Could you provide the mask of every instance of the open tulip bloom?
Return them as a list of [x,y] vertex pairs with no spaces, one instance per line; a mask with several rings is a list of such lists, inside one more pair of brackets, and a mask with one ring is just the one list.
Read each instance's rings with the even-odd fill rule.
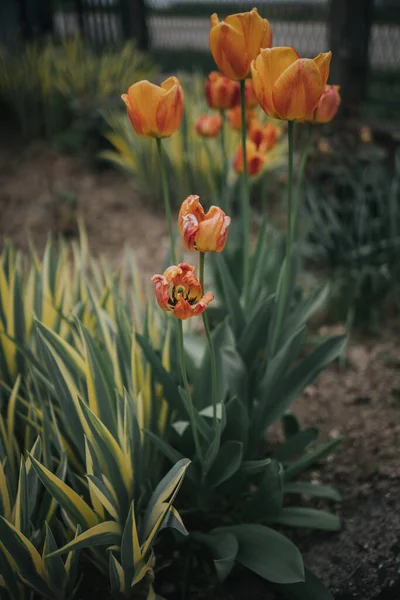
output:
[[220,252],[224,249],[226,241],[228,227],[231,221],[222,209],[216,206],[211,206],[208,212],[205,213],[197,195],[191,195],[182,203],[178,218],[178,223],[184,246],[187,250],[202,252]]
[[203,291],[202,286],[194,273],[195,267],[185,263],[180,263],[178,266],[174,265],[167,268],[163,274],[157,274],[152,277],[158,306],[165,311],[172,311],[175,317],[181,320],[185,320],[191,317],[197,316],[202,314],[210,302],[214,299],[214,295],[210,291],[203,296]]
[[321,53],[314,59],[302,59],[293,48],[287,47],[264,48],[252,63],[251,68],[255,93],[262,108],[269,117],[291,121],[307,119],[311,117],[324,91],[328,79],[331,56],[331,52]]

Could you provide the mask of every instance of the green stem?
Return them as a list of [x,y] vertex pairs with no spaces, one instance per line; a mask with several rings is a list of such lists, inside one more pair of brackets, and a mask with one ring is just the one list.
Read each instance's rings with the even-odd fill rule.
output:
[[247,300],[249,288],[249,276],[250,242],[250,209],[249,184],[246,145],[246,137],[247,133],[246,126],[246,113],[245,90],[245,80],[240,80],[240,87],[241,113],[241,133],[243,160],[243,200],[242,209],[243,231],[243,288],[245,301]]
[[304,146],[300,163],[298,171],[295,195],[294,200],[293,222],[292,223],[293,230],[292,235],[292,239],[295,239],[297,233],[299,213],[300,209],[301,191],[304,175],[305,168],[309,154],[311,146],[313,129],[313,125],[309,124],[308,126],[307,137],[306,142]]
[[225,190],[227,186],[228,162],[226,147],[226,137],[225,133],[226,119],[225,110],[221,109],[220,111],[221,121],[221,132],[220,137],[221,151],[223,163],[222,180],[221,193],[221,197],[224,199],[223,208],[226,212],[227,207],[224,205],[226,204],[225,199]]
[[218,194],[217,187],[215,182],[214,173],[214,161],[207,139],[203,139],[203,142],[207,157],[209,169],[210,177],[211,190],[214,201],[217,202],[218,200]]
[[[212,395],[213,417],[213,426],[216,430],[217,422],[217,372],[215,351],[211,335],[211,333],[206,312],[203,312],[202,317],[205,331],[208,343],[211,363],[211,375]],[[199,263],[199,277],[200,283],[204,293],[204,275],[205,253],[200,252]]]
[[168,184],[163,155],[161,138],[156,138],[158,155],[159,159],[163,192],[164,199],[165,211],[167,219],[170,242],[172,262],[174,265],[176,262],[176,257],[174,235],[173,236],[172,217]]
[[271,347],[271,355],[274,356],[277,343],[283,322],[285,311],[287,304],[287,297],[291,275],[291,257],[294,231],[292,213],[293,209],[292,205],[293,187],[293,164],[294,142],[294,121],[288,121],[288,186],[287,209],[286,253],[285,256],[285,269],[283,277],[282,287],[279,296],[277,315]]
[[197,456],[201,464],[203,464],[202,452],[194,415],[193,405],[186,369],[184,355],[183,332],[183,328],[181,319],[177,319],[178,325],[178,337],[179,349],[181,372],[187,399],[187,404],[189,408],[189,417],[193,435],[196,451]]

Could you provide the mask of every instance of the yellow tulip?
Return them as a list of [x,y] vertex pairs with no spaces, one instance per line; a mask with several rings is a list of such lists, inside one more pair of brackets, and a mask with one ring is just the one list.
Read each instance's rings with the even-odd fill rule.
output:
[[224,20],[220,22],[216,13],[211,16],[211,27],[209,39],[212,55],[220,71],[227,77],[233,80],[243,80],[249,75],[251,62],[256,58],[262,48],[270,47],[272,43],[272,33],[269,21],[260,17],[256,8],[248,12],[240,13],[227,16]]
[[329,74],[331,52],[319,54],[315,59],[302,59],[292,47],[275,47],[270,49],[263,49],[258,56],[252,63],[251,68],[255,92],[260,105],[267,114],[273,118],[289,120],[301,120],[314,111],[324,91]]
[[180,126],[183,114],[183,91],[176,77],[170,77],[159,86],[144,80],[130,86],[127,93],[121,96],[127,107],[127,111],[133,128],[137,134],[144,137],[163,138],[171,136]]

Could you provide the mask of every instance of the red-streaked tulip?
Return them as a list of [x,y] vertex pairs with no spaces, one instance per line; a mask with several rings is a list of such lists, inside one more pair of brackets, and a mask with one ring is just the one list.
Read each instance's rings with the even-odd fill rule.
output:
[[216,137],[219,133],[221,129],[222,125],[222,120],[220,114],[215,114],[213,115],[204,115],[200,116],[195,125],[196,132],[200,135],[204,137]]
[[340,91],[340,86],[334,85],[326,85],[325,88],[317,105],[313,112],[304,119],[307,122],[322,124],[330,122],[335,116],[339,108],[341,102]]
[[165,311],[172,311],[176,318],[183,320],[202,314],[210,302],[214,299],[214,295],[210,291],[203,296],[202,287],[194,273],[195,267],[185,263],[180,263],[178,266],[174,265],[167,268],[163,274],[157,274],[152,277],[158,306]]
[[185,248],[192,251],[207,252],[221,252],[224,248],[226,241],[228,227],[231,221],[230,217],[226,216],[223,210],[216,206],[211,206],[208,212],[205,213],[197,195],[190,195],[182,204],[179,212],[178,221],[179,228]]
[[[266,158],[264,153],[259,151],[254,143],[250,140],[246,140],[246,149],[247,169],[250,176],[258,174],[262,169],[265,163]],[[233,167],[237,174],[241,175],[244,171],[243,150],[242,146],[239,146],[233,160]]]
[[275,145],[280,136],[280,132],[279,128],[274,125],[270,123],[264,124],[259,123],[259,122],[255,120],[251,122],[249,129],[249,138],[256,146],[260,151],[266,152],[272,149]]
[[314,111],[324,91],[329,74],[331,52],[319,54],[315,59],[302,59],[293,48],[287,47],[264,48],[252,63],[251,68],[255,91],[259,104],[270,117],[288,120],[302,120]]
[[225,110],[230,109],[240,103],[240,87],[238,82],[232,80],[216,71],[212,71],[208,76],[205,83],[205,94],[206,100],[210,108],[221,110]]
[[254,86],[252,79],[246,79],[245,84],[245,96],[246,108],[249,109],[253,109],[257,107],[258,105],[258,100],[255,93]]
[[216,13],[211,16],[211,27],[209,39],[212,55],[220,71],[229,78],[233,80],[243,80],[249,75],[251,62],[256,58],[262,48],[266,48],[272,46],[272,33],[269,21],[262,18],[254,7],[250,12],[239,13],[227,16],[224,20],[220,22]]
[[127,107],[127,112],[133,128],[137,134],[144,137],[161,138],[169,137],[179,129],[182,120],[184,103],[183,96],[183,91],[176,77],[170,77],[159,86],[144,80],[138,82],[129,87],[127,94],[121,96]]

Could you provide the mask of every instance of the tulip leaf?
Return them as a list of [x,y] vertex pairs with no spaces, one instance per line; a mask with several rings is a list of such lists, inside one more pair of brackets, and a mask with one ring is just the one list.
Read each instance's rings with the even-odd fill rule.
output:
[[300,527],[316,529],[327,531],[340,531],[340,518],[326,511],[305,507],[284,507],[277,515],[272,517],[269,521],[275,523],[287,526],[296,527]]
[[249,432],[249,419],[247,410],[243,402],[239,398],[235,397],[226,404],[226,425],[223,434],[223,442],[230,440],[242,442],[245,448],[247,444]]
[[221,279],[224,301],[226,307],[230,316],[233,330],[237,339],[242,335],[246,325],[246,321],[244,313],[240,304],[240,296],[237,288],[230,274],[225,259],[220,253],[217,257],[215,257],[218,270]]
[[285,470],[285,481],[288,481],[302,472],[319,460],[320,460],[334,451],[338,447],[344,436],[340,436],[321,445],[317,448],[305,454],[297,460],[290,464]]
[[262,479],[258,487],[244,507],[244,516],[246,520],[257,521],[264,520],[272,515],[279,515],[283,504],[283,491],[284,473],[282,465],[277,460],[271,460],[265,467],[263,472]]
[[310,427],[301,431],[290,437],[276,448],[272,456],[281,462],[286,463],[300,455],[304,452],[308,445],[315,441],[318,437],[319,432],[317,428]]
[[198,542],[205,546],[211,551],[217,576],[219,582],[223,582],[229,575],[234,565],[239,548],[239,544],[237,539],[234,534],[229,531],[224,531],[221,529],[219,533],[212,533],[204,534],[195,532],[192,537]]
[[213,487],[216,487],[233,476],[237,472],[241,465],[243,452],[243,443],[236,441],[228,441],[222,445],[213,465],[208,475],[208,479]]
[[335,501],[340,501],[342,498],[339,492],[330,486],[310,483],[308,482],[298,481],[300,482],[289,482],[285,483],[284,488],[284,493],[296,494],[304,496],[323,498],[329,499]]
[[273,586],[285,600],[334,600],[333,596],[327,588],[323,584],[309,569],[305,569],[305,581],[303,582],[282,585],[274,584]]
[[238,342],[238,348],[243,359],[248,368],[252,365],[254,360],[261,349],[265,347],[268,337],[268,330],[272,314],[274,299],[274,294],[267,297],[263,297],[259,302],[252,314],[242,333]]
[[239,543],[239,548],[237,556],[237,561],[257,574],[270,582],[284,584],[295,583],[304,581],[305,575],[303,562],[301,554],[297,547],[287,538],[278,532],[263,525],[251,524],[243,524],[239,525],[212,530],[212,534],[229,531],[236,537]]

